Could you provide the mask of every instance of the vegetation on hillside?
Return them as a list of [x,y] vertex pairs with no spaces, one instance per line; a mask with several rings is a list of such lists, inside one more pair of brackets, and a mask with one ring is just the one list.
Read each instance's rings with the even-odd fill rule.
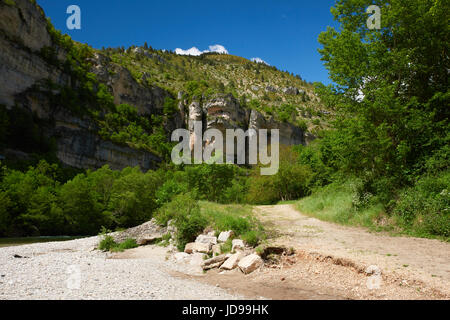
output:
[[[449,3],[431,0],[393,1],[376,1],[382,9],[382,30],[367,30],[365,8],[373,2],[366,0],[338,0],[332,12],[340,24],[340,30],[330,28],[319,36],[322,58],[335,84],[327,86],[316,83],[314,96],[311,86],[298,77],[230,55],[206,54],[199,57],[180,56],[150,48],[102,49],[114,62],[128,68],[140,83],[164,87],[174,95],[183,90],[186,99],[226,92],[233,94],[247,107],[257,109],[282,121],[290,121],[308,129],[312,125],[323,128],[320,137],[308,146],[281,148],[280,168],[275,176],[260,176],[258,168],[218,165],[175,166],[165,163],[157,170],[144,173],[135,167],[113,172],[107,166],[95,171],[69,173],[59,167],[51,156],[53,144],[45,139],[40,129],[46,126],[32,116],[0,108],[0,147],[11,145],[48,155],[46,160],[26,168],[1,167],[0,176],[0,235],[25,235],[96,234],[104,227],[112,229],[134,226],[155,216],[162,225],[174,218],[180,232],[175,240],[180,247],[210,225],[221,231],[230,228],[254,245],[264,238],[260,228],[247,212],[246,204],[271,204],[283,200],[303,199],[297,204],[301,211],[331,221],[448,240],[450,235],[449,111],[448,70]],[[138,116],[133,105],[115,106],[107,89],[89,72],[86,58],[94,50],[71,42],[53,30],[55,40],[73,56],[65,66],[79,82],[77,88],[54,88],[52,83],[43,84],[61,92],[50,97],[76,111],[88,112],[98,124],[100,135],[117,143],[165,154],[170,150],[161,131],[165,120],[172,114],[176,104],[174,97],[166,100],[163,114],[147,119]],[[304,90],[306,94],[292,95],[266,90],[268,85],[280,88],[294,86]],[[325,125],[318,106],[332,112]],[[43,50],[42,55],[55,64],[55,52]],[[236,204],[230,208],[211,203]]]
[[[185,94],[184,98],[190,99],[194,97],[207,99],[217,94],[229,93],[236,97],[244,107],[258,110],[268,117],[273,116],[276,120],[290,122],[316,133],[327,126],[325,120],[330,113],[324,109],[315,93],[313,84],[305,81],[298,75],[294,75],[286,71],[280,71],[275,67],[250,61],[244,58],[226,54],[206,53],[199,56],[190,56],[178,55],[172,52],[164,50],[156,50],[146,45],[142,47],[131,46],[130,48],[103,48],[102,53],[106,55],[115,63],[127,68],[139,83],[150,86],[155,85],[166,89],[176,97],[179,91]],[[287,88],[295,88],[299,90],[298,94],[290,94],[283,92]]]

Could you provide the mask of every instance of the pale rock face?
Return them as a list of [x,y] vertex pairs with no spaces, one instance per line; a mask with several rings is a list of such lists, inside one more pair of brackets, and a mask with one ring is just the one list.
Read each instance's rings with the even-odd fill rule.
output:
[[[133,149],[126,146],[122,146],[103,140],[96,134],[97,124],[89,118],[76,116],[60,106],[50,109],[50,104],[45,94],[32,95],[29,89],[47,79],[63,87],[76,88],[69,75],[58,68],[47,63],[38,52],[43,48],[51,46],[63,63],[67,54],[62,49],[53,44],[47,29],[47,22],[41,9],[29,0],[15,0],[16,6],[10,6],[0,1],[0,102],[9,108],[15,105],[37,114],[39,118],[52,121],[56,125],[46,131],[46,135],[56,138],[57,156],[61,162],[72,167],[96,169],[108,163],[112,169],[122,169],[128,166],[140,166],[143,171],[154,169],[161,160],[152,153]],[[204,125],[203,130],[215,128],[224,133],[226,129],[268,129],[275,128],[280,129],[280,142],[287,144],[304,144],[304,134],[300,129],[288,124],[281,124],[271,120],[265,120],[261,114],[243,108],[232,95],[222,95],[201,103],[197,101],[192,102],[185,113],[185,106],[180,93],[178,109],[172,120],[164,125],[168,136],[176,128],[186,128],[191,130],[191,144],[195,138],[190,121],[202,121]],[[148,115],[162,111],[165,99],[171,95],[164,89],[150,85],[145,81],[138,82],[127,69],[115,64],[107,56],[97,53],[91,60],[93,72],[101,82],[109,88],[116,104],[125,103],[136,106],[140,115]]]
[[220,255],[204,261],[203,260],[202,266],[203,270],[208,270],[220,267],[224,262],[227,259],[225,255]]
[[239,261],[238,265],[240,269],[244,274],[248,274],[254,271],[258,268],[263,264],[263,260],[262,259],[259,255],[255,254],[250,255],[243,258]]
[[209,253],[211,250],[211,245],[206,243],[188,243],[185,247],[185,248],[184,252],[189,254],[198,252],[201,253]]
[[1,3],[0,18],[0,29],[5,31],[9,38],[14,39],[24,46],[34,51],[38,51],[43,47],[51,45],[51,38],[47,31],[47,22],[41,8],[37,5],[28,0],[14,0],[15,4],[12,6]]
[[127,239],[131,238],[135,239],[138,245],[145,245],[154,241],[161,238],[167,231],[167,229],[158,225],[154,219],[141,225],[126,230],[122,232],[117,232],[113,234],[114,240],[117,242],[122,242]]
[[248,116],[245,109],[242,108],[237,100],[230,94],[229,95],[221,96],[215,98],[207,102],[204,106],[204,111],[206,115],[207,123],[206,129],[210,129],[212,128],[217,129],[221,131],[225,137],[225,129],[235,129],[239,128],[243,129],[246,127],[246,123],[248,123]]
[[203,114],[202,109],[199,102],[198,101],[194,101],[189,105],[188,110],[189,110],[188,125],[188,129],[190,133],[190,150],[194,150],[194,146],[197,140],[198,141],[202,141],[202,137],[197,136],[197,135],[194,129],[194,122],[202,122],[202,118]]
[[274,129],[278,129],[280,134],[280,144],[285,145],[305,145],[304,132],[299,128],[289,123],[280,123],[274,120],[273,117],[267,119],[259,112],[253,109],[250,114],[249,129],[256,129],[254,130],[265,129],[270,130]]
[[190,259],[189,264],[194,267],[201,267],[204,261],[205,254],[196,252],[198,253],[192,253],[194,254],[190,255]]
[[235,251],[237,249],[242,249],[242,251],[245,247],[244,241],[239,239],[234,239],[232,242],[232,251]]
[[234,234],[234,233],[231,229],[230,231],[222,232],[220,234],[218,238],[218,242],[225,242],[229,240]]
[[98,79],[102,82],[107,84],[111,88],[115,104],[128,104],[137,107],[139,115],[149,115],[155,112],[155,110],[161,110],[163,107],[165,99],[170,96],[166,91],[156,86],[148,87],[140,84],[135,80],[130,72],[125,68],[115,64],[107,57],[97,53],[92,61],[92,72],[97,75]]
[[[15,105],[36,114],[39,118],[52,121],[55,125],[44,133],[50,137],[56,137],[57,151],[57,156],[61,162],[72,167],[96,169],[108,163],[112,169],[122,169],[128,166],[139,166],[145,171],[155,168],[160,159],[151,153],[133,149],[126,146],[122,146],[103,140],[95,133],[97,126],[91,119],[75,116],[60,106],[50,109],[48,99],[45,94],[33,95],[28,90],[35,85],[40,86],[41,82],[48,79],[63,87],[74,87],[70,76],[58,68],[44,61],[39,52],[42,48],[51,46],[56,52],[59,59],[64,62],[66,55],[64,51],[52,43],[47,28],[47,21],[41,9],[29,0],[15,0],[15,6],[10,6],[0,2],[0,103],[10,107]],[[155,110],[163,108],[164,99],[170,95],[162,89],[154,87],[148,88],[137,83],[131,76],[128,70],[111,63],[107,57],[97,54],[92,60],[92,72],[96,74],[99,80],[109,86],[115,98],[115,103],[127,103],[135,105],[141,114],[151,114]]]
[[212,245],[216,245],[217,243],[217,237],[208,235],[200,235],[196,238],[195,242],[198,243],[208,244]]
[[237,253],[236,253],[230,257],[221,265],[220,269],[227,270],[231,270],[235,269],[238,265],[239,261],[245,256],[244,253],[240,252],[239,252]]

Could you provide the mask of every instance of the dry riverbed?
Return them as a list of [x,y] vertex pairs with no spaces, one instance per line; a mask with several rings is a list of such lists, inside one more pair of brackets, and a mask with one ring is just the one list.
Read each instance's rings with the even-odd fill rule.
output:
[[149,299],[153,300],[166,299],[191,299],[195,300],[212,299],[239,299],[243,296],[229,294],[224,290],[211,285],[170,275],[171,262],[165,258],[167,249],[154,246],[152,252],[143,259],[112,259],[111,254],[92,249],[99,243],[97,237],[83,239],[63,242],[42,243],[12,247],[0,248],[0,300],[9,299],[49,299],[53,300],[68,299]]
[[446,299],[450,299],[450,244],[435,240],[388,236],[369,232],[361,228],[345,227],[304,216],[289,205],[256,207],[255,211],[261,221],[278,233],[270,244],[295,249],[295,255],[281,255],[247,276],[237,269],[230,271],[213,270],[203,273],[199,264],[192,263],[195,259],[185,262],[176,262],[173,252],[166,248],[154,245],[143,246],[120,253],[105,253],[94,249],[98,243],[98,237],[62,242],[42,243],[13,247],[0,248],[0,299],[191,299],[196,300],[227,299]]

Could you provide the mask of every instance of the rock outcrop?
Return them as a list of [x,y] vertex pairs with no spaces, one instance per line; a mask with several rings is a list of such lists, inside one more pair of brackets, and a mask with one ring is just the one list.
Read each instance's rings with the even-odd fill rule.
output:
[[[61,87],[74,87],[71,77],[60,68],[48,63],[43,57],[41,52],[42,48],[53,48],[62,64],[65,59],[65,52],[52,42],[47,26],[47,21],[41,8],[30,0],[15,0],[15,5],[10,5],[0,2],[0,104],[9,108],[16,106],[35,114],[41,119],[55,125],[42,129],[47,137],[56,141],[57,150],[56,155],[63,164],[78,168],[98,168],[106,164],[115,169],[138,165],[144,170],[154,169],[161,160],[154,154],[103,140],[96,132],[97,128],[92,119],[73,114],[62,105],[50,108],[49,95],[59,93],[52,91],[45,91],[42,84],[48,81]],[[140,115],[149,115],[162,110],[165,98],[171,95],[160,87],[146,87],[136,82],[127,69],[111,63],[106,57],[96,54],[92,61],[92,71],[100,81],[108,86],[112,93],[116,104],[126,103],[136,106]],[[36,92],[37,87],[41,91]]]
[[162,238],[167,232],[167,228],[159,226],[153,218],[152,220],[133,228],[131,228],[121,232],[117,232],[112,234],[113,237],[116,242],[122,242],[128,239],[135,239],[138,245],[144,245],[149,244],[157,240]]
[[[126,145],[120,145],[104,140],[99,136],[97,123],[87,116],[81,116],[72,112],[62,103],[51,102],[52,96],[59,94],[59,89],[45,87],[49,82],[60,88],[70,88],[76,91],[78,82],[61,67],[66,59],[66,51],[53,42],[48,30],[48,24],[43,11],[38,5],[28,0],[15,0],[15,5],[7,5],[4,1],[0,1],[0,104],[10,109],[14,106],[30,112],[50,124],[42,129],[47,138],[54,140],[57,148],[56,155],[63,164],[78,168],[89,168],[96,169],[108,163],[113,169],[121,169],[128,166],[140,166],[144,171],[155,168],[160,160],[157,156],[149,152],[134,149]],[[255,110],[250,110],[241,105],[237,99],[231,95],[218,95],[210,99],[195,97],[188,105],[180,91],[176,113],[163,125],[169,139],[173,130],[186,127],[191,133],[191,145],[196,137],[192,125],[192,121],[202,121],[204,130],[211,129],[219,129],[224,135],[226,129],[280,129],[280,143],[288,145],[305,144],[305,133],[293,124],[276,122],[272,117],[268,119]],[[165,100],[172,95],[164,89],[151,85],[145,80],[138,82],[129,70],[112,62],[109,58],[96,51],[90,59],[91,72],[96,75],[99,82],[105,84],[113,96],[115,104],[127,104],[135,106],[140,116],[149,116],[163,113]],[[59,61],[59,66],[51,63],[43,56],[42,49],[52,49]],[[138,47],[135,53],[146,55],[147,51]],[[276,91],[279,89],[269,85],[265,90]],[[27,150],[12,150],[19,153]],[[159,59],[155,55],[150,58]]]

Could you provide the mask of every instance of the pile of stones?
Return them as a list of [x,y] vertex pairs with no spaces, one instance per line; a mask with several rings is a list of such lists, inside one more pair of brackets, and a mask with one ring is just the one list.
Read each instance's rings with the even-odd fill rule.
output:
[[[174,256],[176,261],[182,261],[191,260],[198,261],[202,269],[205,271],[217,268],[224,271],[233,270],[237,268],[245,274],[248,274],[256,270],[263,265],[263,260],[258,254],[254,253],[253,249],[245,245],[244,241],[240,239],[233,239],[232,244],[231,253],[227,254],[221,254],[221,245],[226,242],[234,236],[233,231],[227,231],[225,232],[221,232],[218,237],[214,236],[214,232],[210,232],[206,234],[199,235],[193,243],[188,243],[185,247],[184,252],[176,253]],[[206,258],[209,256],[213,256],[210,258]]]

